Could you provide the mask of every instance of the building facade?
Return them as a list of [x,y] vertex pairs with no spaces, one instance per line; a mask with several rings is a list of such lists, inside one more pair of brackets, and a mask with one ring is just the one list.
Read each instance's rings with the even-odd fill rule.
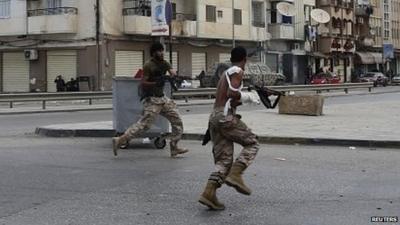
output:
[[318,28],[318,51],[327,57],[321,59],[316,64],[317,70],[323,68],[327,68],[339,76],[342,82],[350,82],[353,65],[353,58],[355,51],[355,37],[354,26],[355,16],[354,12],[355,2],[352,0],[321,0],[317,2],[317,7],[327,12],[331,18],[329,23],[321,24]]
[[[56,76],[61,75],[67,80],[85,77],[91,81],[86,90],[110,90],[112,85],[112,77],[126,75],[132,76],[142,67],[144,62],[150,58],[149,45],[160,38],[151,36],[151,0],[87,0],[83,1],[75,0],[5,0],[0,2],[0,92],[7,92],[51,92],[56,90],[54,80]],[[245,46],[254,60],[265,60],[262,50],[269,37],[266,20],[267,0],[172,0],[173,6],[172,37],[173,67],[177,69],[180,75],[195,77],[214,63],[229,60],[229,53],[233,44]],[[169,39],[165,38],[166,46],[169,46]],[[170,54],[165,54],[168,61]]]

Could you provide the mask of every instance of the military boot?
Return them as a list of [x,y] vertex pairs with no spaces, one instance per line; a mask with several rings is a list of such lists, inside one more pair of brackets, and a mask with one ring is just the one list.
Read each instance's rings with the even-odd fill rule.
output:
[[122,145],[124,145],[129,141],[127,136],[125,134],[123,135],[118,137],[114,137],[112,138],[113,146],[113,150],[114,156],[117,156],[118,155],[118,151]]
[[189,150],[185,148],[180,148],[177,146],[177,142],[171,141],[170,143],[170,147],[171,157],[174,157],[178,155],[179,154],[183,154],[188,152]]
[[245,185],[243,180],[242,178],[242,174],[245,169],[246,169],[246,165],[238,162],[235,162],[232,166],[228,175],[225,181],[227,185],[235,188],[238,192],[246,195],[250,195],[251,194],[251,190]]
[[221,185],[217,183],[218,182],[212,180],[208,180],[207,184],[204,191],[201,195],[199,201],[202,204],[207,206],[211,209],[216,210],[224,210],[225,208],[224,204],[218,201],[217,197],[216,196],[216,189],[220,187]]

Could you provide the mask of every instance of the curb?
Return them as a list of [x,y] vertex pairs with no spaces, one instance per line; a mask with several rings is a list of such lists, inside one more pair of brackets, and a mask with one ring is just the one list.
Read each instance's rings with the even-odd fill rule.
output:
[[[380,140],[367,140],[345,139],[314,138],[294,137],[261,136],[259,136],[258,139],[260,143],[265,144],[275,144],[294,145],[298,144],[305,145],[312,145],[335,146],[345,146],[370,147],[374,148],[378,147],[383,148],[395,148],[400,149],[400,141]],[[114,130],[106,129],[91,129],[85,130],[63,129],[51,129],[43,127],[37,127],[34,133],[41,136],[54,137],[113,137],[117,134]],[[201,141],[203,138],[203,134],[193,133],[184,133],[182,137],[183,140],[192,140]]]

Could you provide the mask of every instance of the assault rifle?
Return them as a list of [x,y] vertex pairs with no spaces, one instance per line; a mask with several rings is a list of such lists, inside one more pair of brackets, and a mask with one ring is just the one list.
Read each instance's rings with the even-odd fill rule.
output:
[[189,77],[185,77],[176,75],[177,76],[161,75],[163,76],[159,76],[155,81],[157,83],[161,86],[162,86],[166,83],[164,82],[169,82],[173,91],[178,91],[178,90],[182,83],[185,78],[187,79]]
[[[261,101],[266,108],[269,109],[274,109],[277,105],[279,102],[281,96],[284,95],[284,92],[272,90],[264,86],[253,85],[255,86],[252,86],[248,87],[248,91],[250,91],[255,90],[259,96]],[[209,127],[203,137],[202,144],[203,146],[207,144],[211,139],[211,138]],[[277,96],[277,98],[272,102],[269,97],[271,96]]]
[[[279,102],[281,96],[284,95],[284,92],[272,90],[264,86],[253,85],[255,86],[250,86],[248,87],[248,91],[255,90],[259,96],[261,101],[266,108],[269,109],[274,109],[277,105]],[[272,102],[269,97],[271,96],[277,96],[277,98]]]

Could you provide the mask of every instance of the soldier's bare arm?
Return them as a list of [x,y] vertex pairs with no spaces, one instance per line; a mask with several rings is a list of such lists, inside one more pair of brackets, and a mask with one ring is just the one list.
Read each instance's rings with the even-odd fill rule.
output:
[[[229,96],[227,97],[232,99],[231,104],[232,107],[236,107],[240,105],[242,105],[241,104],[240,100],[241,96],[240,92],[236,91],[232,91],[231,89],[228,89],[228,93],[226,94]],[[233,88],[238,89],[241,87],[243,76],[243,71],[241,71],[241,72],[233,74],[234,75],[230,76],[231,80],[231,84]]]

